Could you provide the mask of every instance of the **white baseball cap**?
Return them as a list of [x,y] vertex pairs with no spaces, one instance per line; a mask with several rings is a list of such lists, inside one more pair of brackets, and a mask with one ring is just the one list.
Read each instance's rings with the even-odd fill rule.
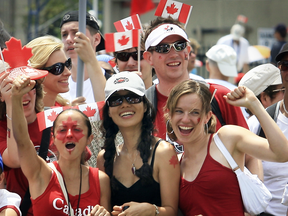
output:
[[238,85],[239,86],[245,86],[251,90],[257,96],[262,92],[268,87],[271,85],[277,85],[282,84],[282,81],[280,72],[279,68],[278,68],[272,64],[268,63],[267,64],[263,64],[256,67],[250,70],[243,76]]
[[239,24],[234,24],[236,25],[233,25],[230,32],[232,36],[232,39],[235,40],[239,40],[244,34],[245,30],[243,26]]
[[236,77],[237,75],[237,65],[236,67],[237,59],[237,55],[233,48],[227,45],[221,44],[217,45],[215,45],[209,49],[206,53],[206,56],[210,59],[216,62],[220,71],[224,76],[231,77]]
[[168,24],[163,24],[159,26],[152,31],[151,32],[147,38],[145,42],[145,48],[147,51],[149,47],[158,45],[162,40],[171,35],[178,35],[180,36],[188,42],[190,42],[186,33],[183,29],[176,25],[167,23]]
[[113,75],[106,81],[105,92],[105,101],[107,101],[111,95],[117,91],[123,90],[127,90],[132,92],[140,96],[144,96],[145,92],[145,86],[143,81],[140,77],[140,76],[133,72],[124,71]]

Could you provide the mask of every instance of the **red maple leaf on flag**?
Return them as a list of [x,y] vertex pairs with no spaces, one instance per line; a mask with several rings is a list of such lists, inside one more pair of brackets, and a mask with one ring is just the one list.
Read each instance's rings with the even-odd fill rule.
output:
[[132,30],[133,28],[132,22],[131,24],[128,20],[127,22],[127,25],[125,26],[127,30]]
[[172,164],[174,167],[175,169],[175,167],[178,163],[178,159],[177,156],[173,155],[169,161],[171,166]]
[[172,15],[178,11],[177,7],[176,9],[174,2],[173,4],[170,5],[172,6],[167,6],[166,11],[167,9],[167,13]]
[[12,68],[14,68],[27,65],[28,61],[32,56],[32,49],[25,46],[22,49],[21,41],[13,37],[11,37],[11,38],[7,43],[6,41],[7,50],[6,47],[3,51],[3,55],[5,63],[6,61],[10,66]]
[[126,45],[129,41],[131,39],[128,37],[125,36],[127,35],[124,35],[120,38],[122,39],[118,39],[118,43],[122,46]]
[[85,111],[82,112],[87,116],[90,117],[95,115],[96,111],[95,109],[91,109],[90,105],[89,107],[88,105]]
[[50,112],[52,113],[46,118],[48,119],[52,122],[54,122],[57,116],[56,112],[54,111]]

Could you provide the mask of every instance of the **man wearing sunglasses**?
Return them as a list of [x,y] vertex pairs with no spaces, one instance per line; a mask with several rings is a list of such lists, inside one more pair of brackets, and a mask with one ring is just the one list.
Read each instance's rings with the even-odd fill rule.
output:
[[[154,68],[160,84],[150,87],[145,93],[147,97],[152,103],[157,112],[156,114],[155,127],[157,131],[157,136],[169,141],[169,139],[166,133],[166,123],[164,119],[164,113],[163,108],[166,103],[169,94],[172,88],[183,81],[190,79],[187,68],[189,58],[190,46],[187,46],[187,42],[189,42],[187,34],[179,22],[170,17],[166,18],[157,17],[146,31],[144,39],[146,52],[144,52],[144,57]],[[214,90],[217,89],[213,101],[212,107],[214,107],[213,112],[217,118],[217,131],[222,125],[229,124],[242,126],[248,129],[247,123],[239,107],[235,107],[226,103],[223,96],[227,94],[230,90],[220,85],[209,83],[211,93],[213,94]],[[252,158],[250,158],[248,165],[248,161],[246,165],[251,172],[259,174],[258,162]],[[180,145],[174,144],[176,149],[179,153],[183,151]]]
[[[273,197],[265,211],[259,215],[261,216],[280,215],[286,215],[287,210],[287,206],[281,204],[282,198],[284,192],[285,186],[288,181],[288,162],[282,163],[277,163],[273,162],[263,161],[264,179],[264,183],[265,185],[271,193]],[[288,43],[286,43],[281,49],[277,55],[275,60],[279,69],[277,73],[281,75],[282,83],[282,89],[279,85],[278,88],[274,89],[277,94],[283,97],[283,99],[277,102],[270,106],[266,109],[267,111],[277,124],[288,140],[288,132],[287,128],[288,122],[288,93],[286,90],[288,87]],[[258,120],[253,115],[248,121],[249,126],[250,130],[254,133],[259,134],[259,136],[265,137]],[[268,78],[272,84],[273,78],[272,74]],[[261,92],[259,87],[256,91]],[[260,82],[264,83],[263,78]],[[282,92],[284,88],[284,97]],[[260,77],[258,74],[258,78]]]
[[83,95],[86,100],[86,103],[90,103],[99,101],[103,101],[105,98],[104,93],[104,89],[106,81],[105,76],[105,70],[100,67],[99,63],[96,58],[95,51],[99,51],[105,49],[105,44],[104,39],[99,29],[99,26],[97,22],[95,17],[94,17],[88,13],[86,15],[86,33],[84,34],[78,31],[79,26],[78,17],[78,11],[68,11],[63,17],[60,24],[62,41],[64,44],[64,51],[67,57],[71,59],[72,63],[71,76],[68,81],[69,81],[69,87],[70,89],[68,93],[62,94],[62,96],[70,100],[70,101],[76,98],[77,67],[78,55],[84,63],[84,72]]
[[[118,68],[119,72],[126,71],[131,71],[129,72],[137,71],[138,69],[138,51],[136,47],[135,47],[128,49],[117,52],[114,53],[115,60],[117,65],[117,70]],[[141,77],[145,85],[146,90],[147,89],[153,85],[152,78],[152,66],[143,58],[143,54],[145,49],[145,46],[143,38],[141,38],[141,42],[140,61],[140,72],[143,73]]]

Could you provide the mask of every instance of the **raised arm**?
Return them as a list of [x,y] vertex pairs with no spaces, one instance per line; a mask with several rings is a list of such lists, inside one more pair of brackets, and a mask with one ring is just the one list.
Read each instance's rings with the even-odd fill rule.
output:
[[24,113],[22,102],[22,97],[32,89],[35,85],[35,81],[29,80],[31,79],[25,76],[21,76],[16,78],[13,82],[12,91],[12,124],[13,132],[18,149],[19,160],[22,170],[24,174],[28,180],[30,188],[31,197],[34,198],[38,197],[39,195],[43,193],[50,180],[51,175],[51,171],[45,161],[38,156],[36,152],[33,144],[29,136],[27,122]]
[[105,99],[104,90],[106,82],[106,80],[99,63],[96,57],[95,52],[92,47],[89,38],[81,32],[77,32],[76,34],[74,47],[77,53],[81,59],[84,63],[90,79],[93,90],[95,102],[102,101],[106,100]]
[[[286,138],[280,129],[275,122],[266,111],[260,102],[255,96],[252,91],[244,87],[239,87],[230,93],[225,97],[228,103],[238,106],[244,106],[251,110],[253,114],[257,117],[263,129],[266,136],[267,140],[262,138],[247,130],[239,129],[238,133],[235,131],[236,139],[239,139],[237,146],[238,150],[266,161],[284,162],[288,161],[288,142]],[[230,131],[233,133],[234,130]]]

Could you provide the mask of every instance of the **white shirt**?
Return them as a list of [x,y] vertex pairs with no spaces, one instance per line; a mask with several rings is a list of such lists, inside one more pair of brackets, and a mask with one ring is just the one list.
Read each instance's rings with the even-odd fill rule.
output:
[[[265,212],[273,215],[282,216],[286,216],[287,206],[281,205],[281,201],[285,186],[288,181],[288,162],[283,163],[273,162],[262,161],[263,166],[264,178],[264,183],[273,196]],[[288,118],[279,111],[279,114],[277,118],[277,124],[288,140]],[[256,134],[259,126],[259,122],[255,116],[251,116],[248,121],[249,130]]]
[[233,43],[232,35],[230,34],[220,38],[217,43],[218,44],[224,44],[229,46],[233,48],[237,54],[237,68],[238,72],[242,70],[244,63],[249,64],[248,50],[249,44],[248,40],[244,39],[246,38],[241,37],[239,41],[239,45],[238,45],[235,43]]

